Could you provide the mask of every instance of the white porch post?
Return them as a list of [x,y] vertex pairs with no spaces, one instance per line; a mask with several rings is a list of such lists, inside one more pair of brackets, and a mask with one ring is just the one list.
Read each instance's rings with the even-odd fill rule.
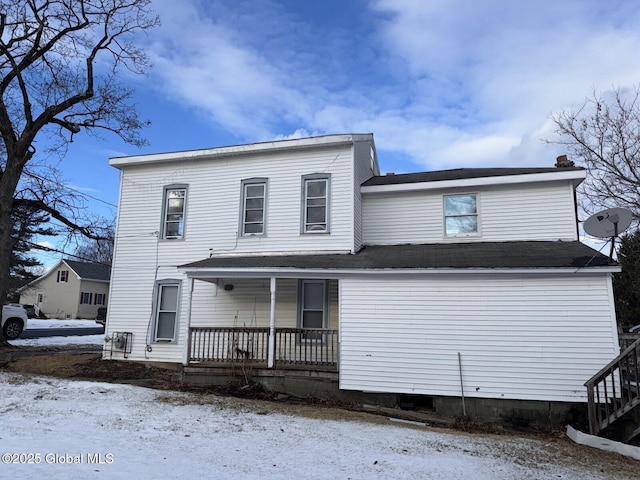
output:
[[270,280],[270,327],[268,341],[268,368],[273,368],[275,364],[275,322],[276,300],[276,278],[273,276]]
[[189,363],[189,358],[191,350],[191,337],[190,333],[192,304],[193,298],[194,283],[194,279],[190,277],[188,280],[188,300],[186,316],[187,317],[186,334],[185,348],[183,352],[183,356],[182,363],[186,367]]

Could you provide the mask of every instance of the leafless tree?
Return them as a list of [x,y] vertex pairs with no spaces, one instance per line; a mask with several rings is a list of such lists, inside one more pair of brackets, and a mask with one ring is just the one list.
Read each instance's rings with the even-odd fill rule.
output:
[[[38,160],[38,156],[54,151],[63,154],[75,135],[81,132],[112,132],[129,144],[144,145],[140,132],[147,123],[140,119],[131,101],[132,92],[117,79],[123,71],[144,74],[149,66],[145,53],[133,43],[133,36],[158,24],[158,19],[150,10],[150,0],[0,0],[0,301],[6,298],[10,268],[9,262],[13,245],[11,234],[11,213],[14,202],[28,202],[42,209],[71,231],[78,231],[89,238],[103,238],[97,225],[85,223],[74,215],[73,201],[63,193],[54,194],[49,188],[39,188],[37,178],[32,169],[30,178],[25,175]],[[48,152],[36,152],[36,140],[41,140],[48,145]],[[0,345],[7,344],[0,330]]]
[[552,142],[563,145],[569,155],[588,170],[588,176],[581,186],[581,191],[584,200],[581,205],[588,214],[600,209],[614,207],[622,207],[632,210],[636,224],[640,221],[640,88],[636,87],[632,89],[616,89],[603,95],[594,90],[579,107],[556,114],[552,117],[559,139]]

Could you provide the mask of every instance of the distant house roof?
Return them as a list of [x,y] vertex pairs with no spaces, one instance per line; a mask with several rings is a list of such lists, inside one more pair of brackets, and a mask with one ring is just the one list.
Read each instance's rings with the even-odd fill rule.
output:
[[434,182],[452,180],[461,180],[465,179],[504,176],[524,175],[573,171],[583,171],[584,169],[580,167],[565,167],[561,168],[551,167],[544,167],[540,168],[463,168],[415,173],[401,174],[389,174],[382,176],[373,177],[362,184],[362,186],[395,185],[409,183]]
[[372,269],[380,270],[391,269],[458,269],[577,268],[610,266],[609,258],[584,244],[577,241],[566,242],[556,241],[517,241],[513,242],[487,242],[413,245],[367,246],[356,254],[279,255],[259,256],[231,256],[213,257],[180,266],[186,270],[205,269],[287,269],[300,269],[353,270]]
[[82,279],[90,280],[109,281],[110,279],[111,267],[110,265],[95,263],[74,261],[65,259],[64,262]]

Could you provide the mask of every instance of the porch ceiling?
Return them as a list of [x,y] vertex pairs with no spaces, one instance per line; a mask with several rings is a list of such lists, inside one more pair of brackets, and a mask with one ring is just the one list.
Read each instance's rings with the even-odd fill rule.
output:
[[366,246],[356,254],[271,255],[223,256],[208,258],[178,267],[192,273],[208,271],[248,270],[255,271],[255,269],[302,271],[320,270],[324,271],[375,270],[466,269],[553,269],[611,267],[608,257],[578,241],[568,242],[555,241],[551,242],[536,241],[532,242],[486,242],[414,245]]

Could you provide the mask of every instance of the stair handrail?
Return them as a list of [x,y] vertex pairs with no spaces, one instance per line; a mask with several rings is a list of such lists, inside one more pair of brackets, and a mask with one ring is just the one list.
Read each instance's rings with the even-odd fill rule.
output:
[[[599,396],[596,402],[595,387],[602,381],[608,377],[614,375],[616,369],[620,370],[621,362],[629,356],[633,352],[635,357],[636,381],[638,381],[637,375],[638,369],[638,362],[640,358],[640,351],[636,350],[640,345],[640,337],[625,349],[616,357],[604,367],[594,375],[584,384],[587,389],[589,423],[589,427],[591,435],[597,435],[601,430],[620,416],[628,411],[631,405],[635,405],[640,403],[640,394],[636,394],[634,398],[627,401],[619,407],[613,410],[610,415],[607,410],[606,419],[599,419],[597,404],[601,404]],[[605,406],[608,401],[608,395],[605,382]],[[615,382],[612,382],[613,398],[616,396],[615,387]],[[624,379],[620,378],[621,386]],[[619,396],[622,398],[622,391]]]

